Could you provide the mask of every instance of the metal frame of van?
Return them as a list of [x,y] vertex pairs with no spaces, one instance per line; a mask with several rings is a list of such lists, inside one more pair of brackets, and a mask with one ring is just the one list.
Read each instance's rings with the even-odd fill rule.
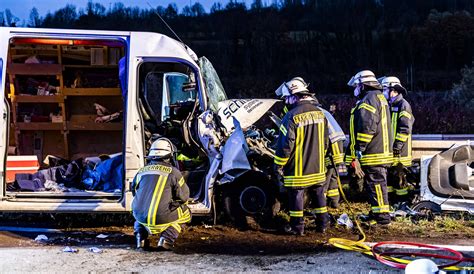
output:
[[[140,32],[107,31],[85,30],[51,29],[14,28],[8,28],[0,27],[0,69],[1,73],[0,86],[0,99],[4,105],[1,109],[0,117],[2,117],[2,131],[0,143],[0,212],[125,212],[130,211],[132,196],[128,186],[136,173],[144,164],[143,121],[137,105],[138,95],[138,67],[145,62],[173,62],[185,64],[191,68],[195,74],[199,104],[202,111],[207,109],[207,96],[202,85],[203,81],[199,66],[193,57],[194,52],[181,43],[164,35],[156,33]],[[5,178],[9,123],[8,118],[8,106],[5,101],[6,65],[10,39],[15,37],[34,38],[41,38],[95,40],[118,40],[123,42],[126,47],[128,90],[126,101],[124,128],[124,185],[122,198],[118,201],[108,201],[68,199],[44,199],[24,198],[10,199],[6,196],[5,183]],[[197,206],[204,214],[211,210]]]

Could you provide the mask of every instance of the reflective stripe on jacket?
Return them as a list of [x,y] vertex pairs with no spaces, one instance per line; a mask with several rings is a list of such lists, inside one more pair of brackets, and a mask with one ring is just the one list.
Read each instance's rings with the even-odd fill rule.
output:
[[179,170],[167,163],[160,162],[146,166],[139,170],[133,181],[131,186],[134,197],[132,204],[132,212],[135,219],[143,225],[152,233],[160,233],[165,230],[172,225],[178,232],[182,231],[179,225],[190,221],[191,215],[189,210],[186,205],[189,195],[189,189]]
[[284,187],[308,187],[315,184],[325,182],[326,167],[324,160],[326,154],[328,143],[328,123],[321,109],[315,105],[313,101],[300,101],[286,113],[282,121],[276,149],[274,162],[276,165],[283,166],[284,178]]
[[351,110],[350,123],[350,129],[349,144],[345,158],[348,165],[356,156],[356,151],[362,151],[362,156],[360,162],[362,166],[392,165],[393,161],[393,133],[392,135],[390,112],[387,100],[379,90],[369,90],[361,100],[357,102],[355,107]]
[[394,98],[394,100],[391,104],[391,111],[392,127],[394,142],[394,148],[397,147],[401,150],[400,157],[394,158],[394,165],[401,163],[406,166],[411,166],[412,158],[412,131],[414,120],[415,120],[412,111],[410,104],[405,100],[401,94]]

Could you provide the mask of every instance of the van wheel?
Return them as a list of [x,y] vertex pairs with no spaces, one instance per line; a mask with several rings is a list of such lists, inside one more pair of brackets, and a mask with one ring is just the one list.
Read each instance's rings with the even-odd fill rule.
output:
[[421,216],[419,217],[425,218],[430,221],[435,219],[434,218],[435,216],[441,214],[442,212],[441,206],[433,202],[429,201],[421,201],[417,203],[411,208],[415,211]]
[[262,224],[264,221],[272,218],[276,201],[275,196],[272,192],[270,187],[264,184],[252,183],[243,184],[243,180],[239,182],[234,182],[225,189],[223,195],[223,205],[225,213],[231,222],[233,222],[237,227],[247,228]]

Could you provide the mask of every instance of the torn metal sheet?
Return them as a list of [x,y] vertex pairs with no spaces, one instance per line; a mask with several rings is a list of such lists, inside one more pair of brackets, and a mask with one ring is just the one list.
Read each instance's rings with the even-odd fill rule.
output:
[[218,115],[222,124],[223,124],[227,131],[230,132],[234,128],[233,119],[237,119],[240,123],[241,128],[245,129],[253,124],[258,121],[261,117],[267,113],[273,105],[280,100],[274,99],[234,99],[232,100],[227,100],[219,102],[219,106]]

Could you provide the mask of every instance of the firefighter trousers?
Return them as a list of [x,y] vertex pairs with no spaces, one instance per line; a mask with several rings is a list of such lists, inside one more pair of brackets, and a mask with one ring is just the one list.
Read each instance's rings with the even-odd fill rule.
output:
[[401,202],[407,200],[408,194],[408,190],[407,186],[405,170],[403,165],[399,164],[398,166],[391,166],[388,170],[388,191],[390,200],[392,203]]
[[324,188],[324,192],[326,196],[327,200],[327,205],[328,205],[333,208],[337,208],[339,205],[340,196],[338,186],[337,180],[337,176],[336,172],[333,167],[328,167],[328,170],[326,174],[326,180],[323,186]]
[[[175,242],[179,235],[179,233],[173,226],[169,226],[167,229],[162,232],[161,231],[160,237],[161,237],[165,238],[168,242],[173,243]],[[135,220],[134,227],[134,234],[135,234],[139,233],[142,238],[142,239],[146,239],[148,237],[149,233],[147,229],[140,222],[136,221]]]
[[311,212],[315,217],[316,225],[321,228],[326,228],[329,223],[329,217],[328,210],[326,204],[325,187],[326,181],[325,183],[312,186],[308,189],[309,194],[310,198],[310,206]]
[[304,197],[305,189],[288,188],[288,200],[290,220],[290,225],[292,230],[299,233],[304,233]]
[[383,166],[363,166],[362,168],[365,174],[364,180],[364,184],[365,190],[368,196],[369,202],[371,206],[371,215],[376,222],[382,224],[386,224],[390,223],[390,217],[389,213],[390,209],[388,200],[387,183],[387,167]]

